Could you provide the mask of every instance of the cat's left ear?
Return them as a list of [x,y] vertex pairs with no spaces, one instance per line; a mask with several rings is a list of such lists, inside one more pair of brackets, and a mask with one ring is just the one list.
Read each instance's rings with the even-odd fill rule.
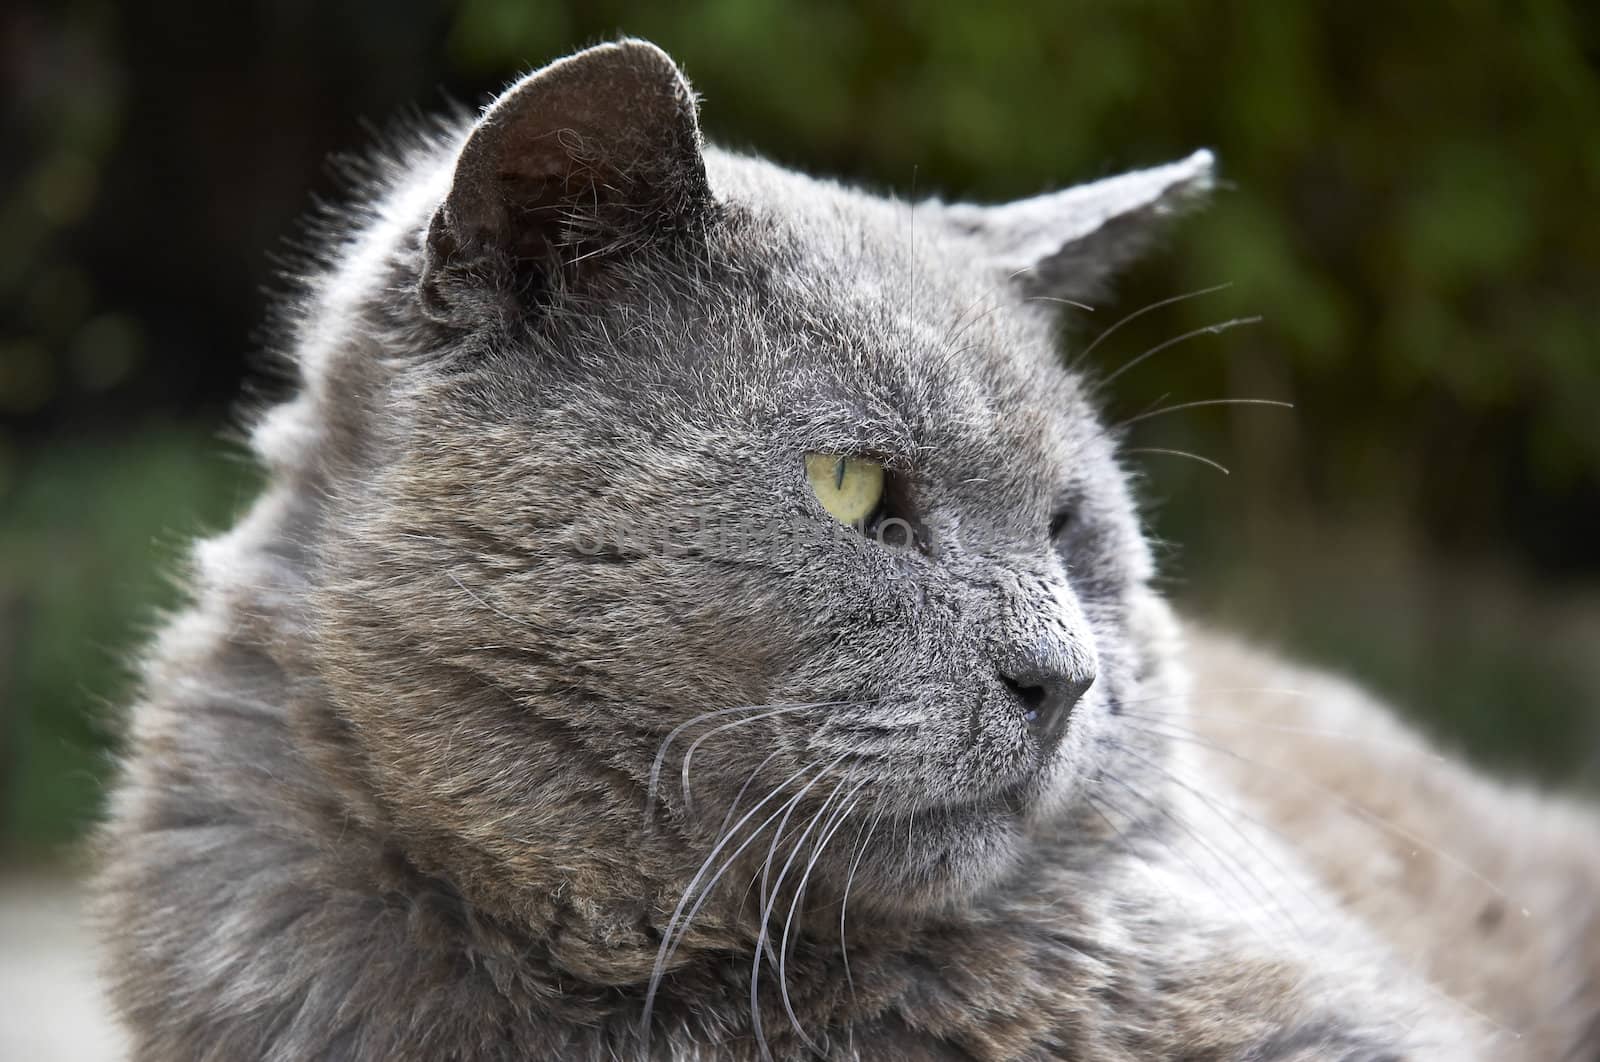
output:
[[951,225],[980,244],[979,256],[995,270],[1029,294],[1071,299],[1093,296],[1113,274],[1136,258],[1159,234],[1169,218],[1202,201],[1213,186],[1215,165],[1212,152],[1201,150],[1180,161],[1109,178],[1051,193],[995,206],[952,204],[943,208]]
[[420,291],[427,312],[442,319],[462,301],[523,297],[558,283],[578,282],[649,246],[659,246],[693,229],[710,202],[695,97],[684,75],[666,52],[644,40],[625,39],[582,50],[524,77],[487,108],[461,146],[448,192],[429,223]]

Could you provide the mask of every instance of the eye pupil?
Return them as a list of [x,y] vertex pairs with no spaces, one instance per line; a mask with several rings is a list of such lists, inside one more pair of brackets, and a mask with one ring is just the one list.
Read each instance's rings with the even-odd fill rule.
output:
[[846,458],[841,456],[838,460],[835,472],[835,483],[834,485],[836,490],[842,489],[845,477],[847,465]]

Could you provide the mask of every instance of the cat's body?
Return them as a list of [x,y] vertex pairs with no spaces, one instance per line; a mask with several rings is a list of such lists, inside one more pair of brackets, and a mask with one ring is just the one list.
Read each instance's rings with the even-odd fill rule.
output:
[[[1305,1059],[1595,1057],[1600,1009],[1597,830],[1583,813],[1505,792],[1433,757],[1371,704],[1316,677],[1294,676],[1306,696],[1230,692],[1282,687],[1278,664],[1180,630],[1149,585],[1150,563],[1110,438],[1055,355],[1051,300],[1082,294],[1210,179],[1206,158],[1001,208],[895,204],[700,146],[687,86],[659,51],[631,42],[590,51],[529,77],[472,129],[410,150],[312,287],[294,340],[302,390],[254,432],[271,484],[241,525],[197,551],[194,606],[170,625],[151,656],[108,829],[101,883],[116,997],[145,1059],[836,1058]],[[805,485],[805,457],[849,453],[882,468],[907,547],[833,523]],[[1373,735],[1377,747],[1315,739],[1311,730]],[[1478,867],[1503,896],[1438,851]]]

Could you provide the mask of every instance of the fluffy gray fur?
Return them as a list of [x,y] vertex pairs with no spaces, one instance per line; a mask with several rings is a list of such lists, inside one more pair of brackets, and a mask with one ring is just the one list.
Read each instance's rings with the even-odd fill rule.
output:
[[[192,603],[153,647],[105,837],[101,891],[116,997],[141,1059],[1024,1059],[1356,1059],[1485,1057],[1481,1028],[1440,998],[1265,836],[1308,898],[1265,903],[1198,855],[1211,841],[1186,829],[1165,737],[1126,729],[1124,705],[1177,704],[1184,690],[1174,621],[1150,586],[1151,564],[1113,438],[1056,354],[1056,300],[1081,298],[1210,184],[1209,155],[1003,207],[895,202],[701,145],[690,87],[653,45],[626,40],[585,51],[528,76],[474,122],[402,151],[355,222],[332,238],[295,319],[296,396],[262,416],[252,436],[270,483],[245,519],[195,552]],[[886,464],[916,543],[900,548],[839,525],[818,506],[802,467],[807,452],[867,453]]]

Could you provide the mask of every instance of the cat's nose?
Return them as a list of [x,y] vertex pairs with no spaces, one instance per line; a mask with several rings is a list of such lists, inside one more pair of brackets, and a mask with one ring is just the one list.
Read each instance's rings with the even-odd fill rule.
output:
[[1047,746],[1055,744],[1065,731],[1074,708],[1096,679],[1093,670],[1059,654],[1039,653],[1032,658],[1014,661],[1000,670],[1002,681],[1019,705],[1024,718]]

